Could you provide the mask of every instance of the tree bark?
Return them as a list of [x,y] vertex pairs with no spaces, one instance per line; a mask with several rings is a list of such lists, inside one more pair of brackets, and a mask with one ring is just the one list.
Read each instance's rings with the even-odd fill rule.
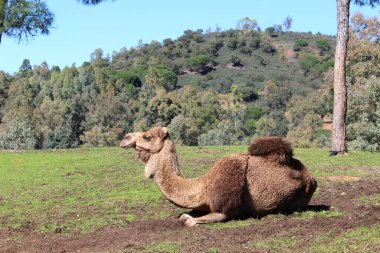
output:
[[335,54],[334,77],[334,105],[333,112],[332,147],[331,151],[335,154],[339,153],[343,153],[347,151],[346,136],[346,123],[347,101],[346,71],[347,46],[349,35],[349,14],[350,0],[336,0],[337,6],[337,28],[336,49]]

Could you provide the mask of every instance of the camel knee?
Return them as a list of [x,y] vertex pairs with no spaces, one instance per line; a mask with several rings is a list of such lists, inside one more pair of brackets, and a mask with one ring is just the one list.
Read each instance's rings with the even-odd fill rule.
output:
[[188,219],[184,222],[185,226],[190,227],[199,226],[199,223],[197,223],[196,218],[190,218]]
[[179,219],[181,223],[182,222],[185,223],[188,219],[192,219],[193,217],[188,214],[184,213],[186,214],[182,214]]
[[186,226],[191,227],[201,224],[224,221],[228,219],[228,215],[223,213],[210,213],[206,215],[200,217],[194,218],[189,215],[185,214],[183,215],[182,214],[180,220],[184,215],[184,220],[186,217],[186,220],[184,222]]

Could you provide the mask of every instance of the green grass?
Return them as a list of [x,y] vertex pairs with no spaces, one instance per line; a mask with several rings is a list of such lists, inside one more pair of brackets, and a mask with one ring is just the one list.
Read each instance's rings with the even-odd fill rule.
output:
[[0,229],[7,227],[18,228],[30,224],[39,232],[53,232],[59,230],[66,233],[89,233],[101,227],[112,224],[123,225],[138,218],[134,213],[134,207],[147,203],[154,204],[162,200],[162,196],[156,186],[143,177],[143,167],[137,159],[134,153],[115,148],[100,148],[96,149],[85,149],[46,151],[1,152],[0,165],[1,163],[0,176],[2,183],[0,187],[0,221]]
[[[134,151],[117,148],[100,148],[86,149],[80,149],[45,151],[26,151],[12,152],[0,151],[0,230],[8,228],[15,229],[27,226],[40,233],[50,233],[59,232],[68,234],[81,233],[90,233],[102,227],[110,225],[127,226],[130,221],[152,218],[159,219],[177,215],[183,210],[176,208],[169,204],[163,204],[164,198],[153,181],[145,178],[143,174],[143,164],[139,162]],[[380,168],[380,157],[378,153],[362,152],[353,152],[346,156],[329,157],[327,150],[311,149],[296,149],[295,154],[304,164],[310,168],[315,176],[347,175],[364,177],[368,175],[374,175],[374,168]],[[204,174],[215,160],[229,154],[246,152],[247,146],[224,146],[222,147],[178,147],[178,151],[182,173],[187,177],[194,177]],[[263,222],[253,219],[242,221],[233,221],[208,226],[212,228],[222,228],[246,226],[256,222]],[[319,215],[342,215],[331,211],[325,213],[311,214],[304,213],[300,217]],[[378,196],[373,196],[368,199],[358,199],[358,201],[373,201],[378,204]]]
[[248,247],[249,249],[254,251],[261,250],[265,250],[265,252],[280,252],[284,250],[284,249],[288,249],[294,247],[297,243],[296,239],[290,238],[281,238],[269,237],[267,238],[254,243],[250,242],[248,243]]
[[219,252],[217,248],[213,247],[211,248],[210,248],[205,252],[212,253],[218,253]]
[[372,205],[375,206],[379,206],[380,204],[380,193],[376,193],[378,194],[375,194],[367,196],[361,196],[357,198],[357,201],[362,204]]
[[298,231],[292,229],[284,235],[279,235],[266,237],[254,242],[248,242],[247,247],[254,252],[258,251],[261,252],[318,252],[330,253],[363,252],[378,252],[380,245],[379,237],[380,233],[380,225],[378,224],[366,227],[358,227],[348,230],[337,235],[336,232],[326,232],[315,236],[311,241],[307,241],[306,246],[303,238],[293,234]]
[[205,227],[209,228],[210,229],[225,229],[243,227],[248,226],[256,224],[259,224],[261,221],[257,219],[251,218],[250,219],[242,220],[233,220],[226,222],[222,222],[206,224]]
[[314,211],[308,211],[291,214],[296,219],[312,219],[317,217],[320,218],[336,218],[341,217],[345,215],[344,213],[340,211],[335,208],[331,208],[331,210]]
[[146,248],[146,252],[156,252],[173,253],[180,252],[181,246],[181,244],[180,243],[170,242],[154,242],[156,243],[152,243],[147,247]]
[[337,237],[337,236],[332,237],[328,234],[323,234],[315,238],[309,245],[308,252],[348,252],[377,252],[380,247],[379,234],[380,236],[380,225],[378,224],[368,227],[360,227],[351,229]]
[[[342,176],[349,175],[347,176],[365,177],[369,175],[373,175],[373,171],[380,168],[380,156],[379,152],[375,152],[353,151],[346,155],[338,156],[328,156],[328,150],[322,149],[309,149],[295,149],[295,156],[299,159],[308,167],[312,170],[314,176],[320,177],[323,176]],[[379,177],[379,174],[376,175]]]

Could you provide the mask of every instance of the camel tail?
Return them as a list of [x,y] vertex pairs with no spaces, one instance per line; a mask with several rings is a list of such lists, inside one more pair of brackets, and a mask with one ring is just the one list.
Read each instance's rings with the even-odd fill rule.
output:
[[255,139],[248,149],[248,153],[253,156],[264,156],[277,154],[278,155],[282,155],[286,157],[292,157],[293,155],[293,150],[291,144],[287,141],[285,140],[281,137],[267,137],[263,138],[259,138]]

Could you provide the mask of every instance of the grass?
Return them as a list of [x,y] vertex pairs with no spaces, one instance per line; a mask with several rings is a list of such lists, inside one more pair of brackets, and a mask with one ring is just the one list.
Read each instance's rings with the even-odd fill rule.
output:
[[317,217],[320,218],[336,218],[341,217],[345,215],[344,213],[340,211],[335,208],[331,208],[331,210],[324,210],[316,212],[317,211],[308,211],[291,214],[296,219],[312,219]]
[[[351,151],[348,155],[338,156],[328,156],[328,150],[320,149],[295,149],[295,156],[303,161],[304,164],[309,167],[312,171],[314,176],[320,177],[325,176],[348,176],[365,177],[373,174],[372,170],[380,168],[380,156],[378,152]],[[377,174],[377,178],[379,178],[380,174]]]
[[[365,252],[378,252],[380,245],[379,237],[380,231],[380,225],[378,224],[366,227],[364,226],[352,228],[337,235],[335,231],[327,232],[315,235],[311,240],[307,239],[306,246],[304,239],[298,235],[296,229],[292,229],[285,234],[269,236],[270,237],[262,238],[253,242],[251,241],[247,243],[247,247],[254,252],[322,252],[326,253]],[[300,250],[300,246],[302,246],[302,250]]]
[[153,242],[155,243],[151,243],[147,248],[146,246],[145,252],[156,252],[173,253],[180,252],[181,246],[181,244],[180,243],[172,242]]
[[357,201],[362,204],[370,205],[375,206],[380,206],[380,193],[376,193],[378,194],[375,194],[367,196],[361,196],[357,198]]
[[222,229],[235,228],[248,226],[256,224],[259,224],[261,221],[257,219],[251,218],[250,219],[242,220],[232,220],[227,222],[223,222],[206,224],[205,227],[209,228],[210,229]]
[[290,238],[281,238],[269,237],[267,238],[254,243],[251,242],[247,244],[249,249],[254,251],[259,250],[265,250],[265,252],[280,252],[284,250],[284,249],[288,249],[294,247],[297,243],[296,239]]
[[155,204],[162,200],[162,196],[155,185],[143,178],[142,167],[133,154],[120,149],[112,148],[100,148],[96,149],[86,149],[47,151],[1,152],[0,165],[1,163],[0,176],[2,183],[0,187],[0,221],[0,229],[7,227],[16,229],[31,224],[37,231],[42,233],[47,232],[62,231],[66,233],[89,233],[101,227],[112,224],[122,225],[137,218],[143,218],[135,215],[133,208],[146,203]]
[[211,248],[209,248],[208,251],[205,252],[212,253],[218,253],[219,252],[217,248],[213,247]]
[[[69,234],[82,233],[90,233],[107,225],[127,226],[130,221],[147,219],[152,217],[159,219],[178,215],[182,210],[163,203],[164,198],[153,181],[143,177],[143,166],[138,160],[134,151],[128,151],[118,148],[101,148],[85,149],[79,149],[47,151],[28,151],[10,152],[0,151],[0,230],[8,228],[17,229],[28,227],[39,233],[53,233],[57,232]],[[380,167],[380,155],[368,152],[353,152],[346,156],[336,157],[329,157],[327,150],[311,149],[295,149],[295,156],[302,160],[312,171],[315,176],[347,175],[364,177],[373,173],[371,169]],[[178,151],[182,173],[187,177],[195,177],[203,174],[215,160],[226,155],[235,153],[246,152],[247,146],[224,146],[222,147],[179,147]],[[208,228],[225,228],[247,226],[260,221],[253,219],[209,225]],[[311,218],[316,215],[330,217],[342,215],[339,211],[330,210],[325,213],[302,213],[299,218]],[[379,195],[359,198],[359,202],[372,202],[378,205]]]
[[325,253],[334,252],[373,252],[377,252],[376,249],[379,249],[380,245],[379,237],[380,233],[380,225],[378,224],[368,227],[359,227],[351,229],[337,237],[335,236],[333,237],[328,234],[323,234],[317,237],[309,244],[309,248],[308,252],[327,252]]
[[[307,241],[306,246],[304,239],[297,234],[297,230],[291,229],[287,234],[266,237],[254,242],[251,241],[247,243],[247,247],[254,252],[311,252],[309,253],[316,252],[332,253],[361,252],[378,252],[380,245],[379,237],[380,231],[380,224],[376,224],[368,227],[363,226],[350,229],[337,235],[335,231],[326,232],[315,235],[312,239]],[[299,250],[301,246],[303,250]]]

